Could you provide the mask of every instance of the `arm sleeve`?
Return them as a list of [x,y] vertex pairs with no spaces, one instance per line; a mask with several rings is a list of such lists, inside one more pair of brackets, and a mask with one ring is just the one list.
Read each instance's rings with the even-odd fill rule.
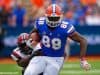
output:
[[75,27],[71,24],[69,24],[67,28],[67,32],[68,36],[72,34],[74,31],[75,33]]

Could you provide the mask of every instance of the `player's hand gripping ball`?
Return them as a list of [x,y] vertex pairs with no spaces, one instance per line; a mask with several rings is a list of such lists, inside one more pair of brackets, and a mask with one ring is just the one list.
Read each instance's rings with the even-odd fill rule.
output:
[[32,33],[31,32],[29,40],[27,41],[27,45],[32,48],[33,48],[38,44],[36,43],[40,42],[40,37],[38,33],[36,32]]

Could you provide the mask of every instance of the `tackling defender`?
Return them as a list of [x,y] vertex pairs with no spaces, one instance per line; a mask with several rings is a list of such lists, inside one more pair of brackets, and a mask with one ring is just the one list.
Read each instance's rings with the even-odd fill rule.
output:
[[27,67],[24,75],[37,75],[42,72],[43,72],[43,75],[58,75],[62,67],[64,59],[64,56],[66,41],[68,37],[73,40],[79,43],[80,43],[80,59],[81,65],[83,69],[88,70],[90,69],[90,64],[88,64],[88,63],[84,57],[85,57],[87,47],[87,43],[86,39],[79,34],[75,29],[74,26],[66,21],[62,20],[63,18],[62,19],[63,14],[60,7],[56,4],[53,4],[49,6],[46,10],[46,12],[45,17],[41,17],[37,20],[36,21],[35,30],[34,28],[33,32],[37,30],[37,31],[39,34],[41,38],[42,54],[41,56],[37,56],[31,59],[30,63],[29,63],[28,67]]
[[[35,51],[37,51],[40,50],[42,48],[40,47],[40,43],[38,42],[38,39],[37,40],[34,39],[34,35],[36,37],[35,34],[31,34],[30,37],[32,37],[33,38],[31,42],[35,42],[33,44],[34,47],[31,48],[29,46],[27,46],[27,43],[26,43],[29,38],[29,34],[26,33],[23,33],[19,35],[18,39],[17,40],[18,47],[14,49],[12,53],[11,56],[15,60],[20,67],[22,67],[22,75],[24,74],[24,72],[30,60],[33,56],[34,53],[36,53]],[[34,56],[39,54],[35,54]],[[43,75],[43,74],[39,74],[39,75]],[[34,52],[33,51],[34,51]],[[31,56],[32,55],[32,56]]]

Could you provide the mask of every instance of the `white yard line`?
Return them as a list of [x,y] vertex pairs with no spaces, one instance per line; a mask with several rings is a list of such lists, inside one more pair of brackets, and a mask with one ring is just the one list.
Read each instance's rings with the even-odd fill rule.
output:
[[75,70],[63,70],[62,69],[61,74],[74,74],[72,75],[79,74],[99,74],[100,75],[100,69],[96,70],[85,71]]
[[65,68],[79,68],[80,66],[80,64],[66,64],[62,67]]

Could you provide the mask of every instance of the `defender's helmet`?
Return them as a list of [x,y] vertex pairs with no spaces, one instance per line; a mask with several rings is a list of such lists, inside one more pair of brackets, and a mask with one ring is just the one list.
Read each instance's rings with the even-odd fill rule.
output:
[[18,46],[21,47],[25,46],[27,41],[29,38],[29,34],[25,33],[21,33],[18,37],[17,42]]
[[61,7],[56,4],[53,4],[49,6],[48,7],[46,10],[46,14],[45,12],[46,19],[48,26],[53,28],[58,26],[60,21],[61,21],[62,12]]
[[23,33],[19,35],[17,42],[18,44],[19,49],[20,47],[21,52],[23,52],[25,54],[31,54],[33,49],[31,49],[31,48],[27,46],[26,42],[27,42],[29,38],[29,34],[25,33]]

